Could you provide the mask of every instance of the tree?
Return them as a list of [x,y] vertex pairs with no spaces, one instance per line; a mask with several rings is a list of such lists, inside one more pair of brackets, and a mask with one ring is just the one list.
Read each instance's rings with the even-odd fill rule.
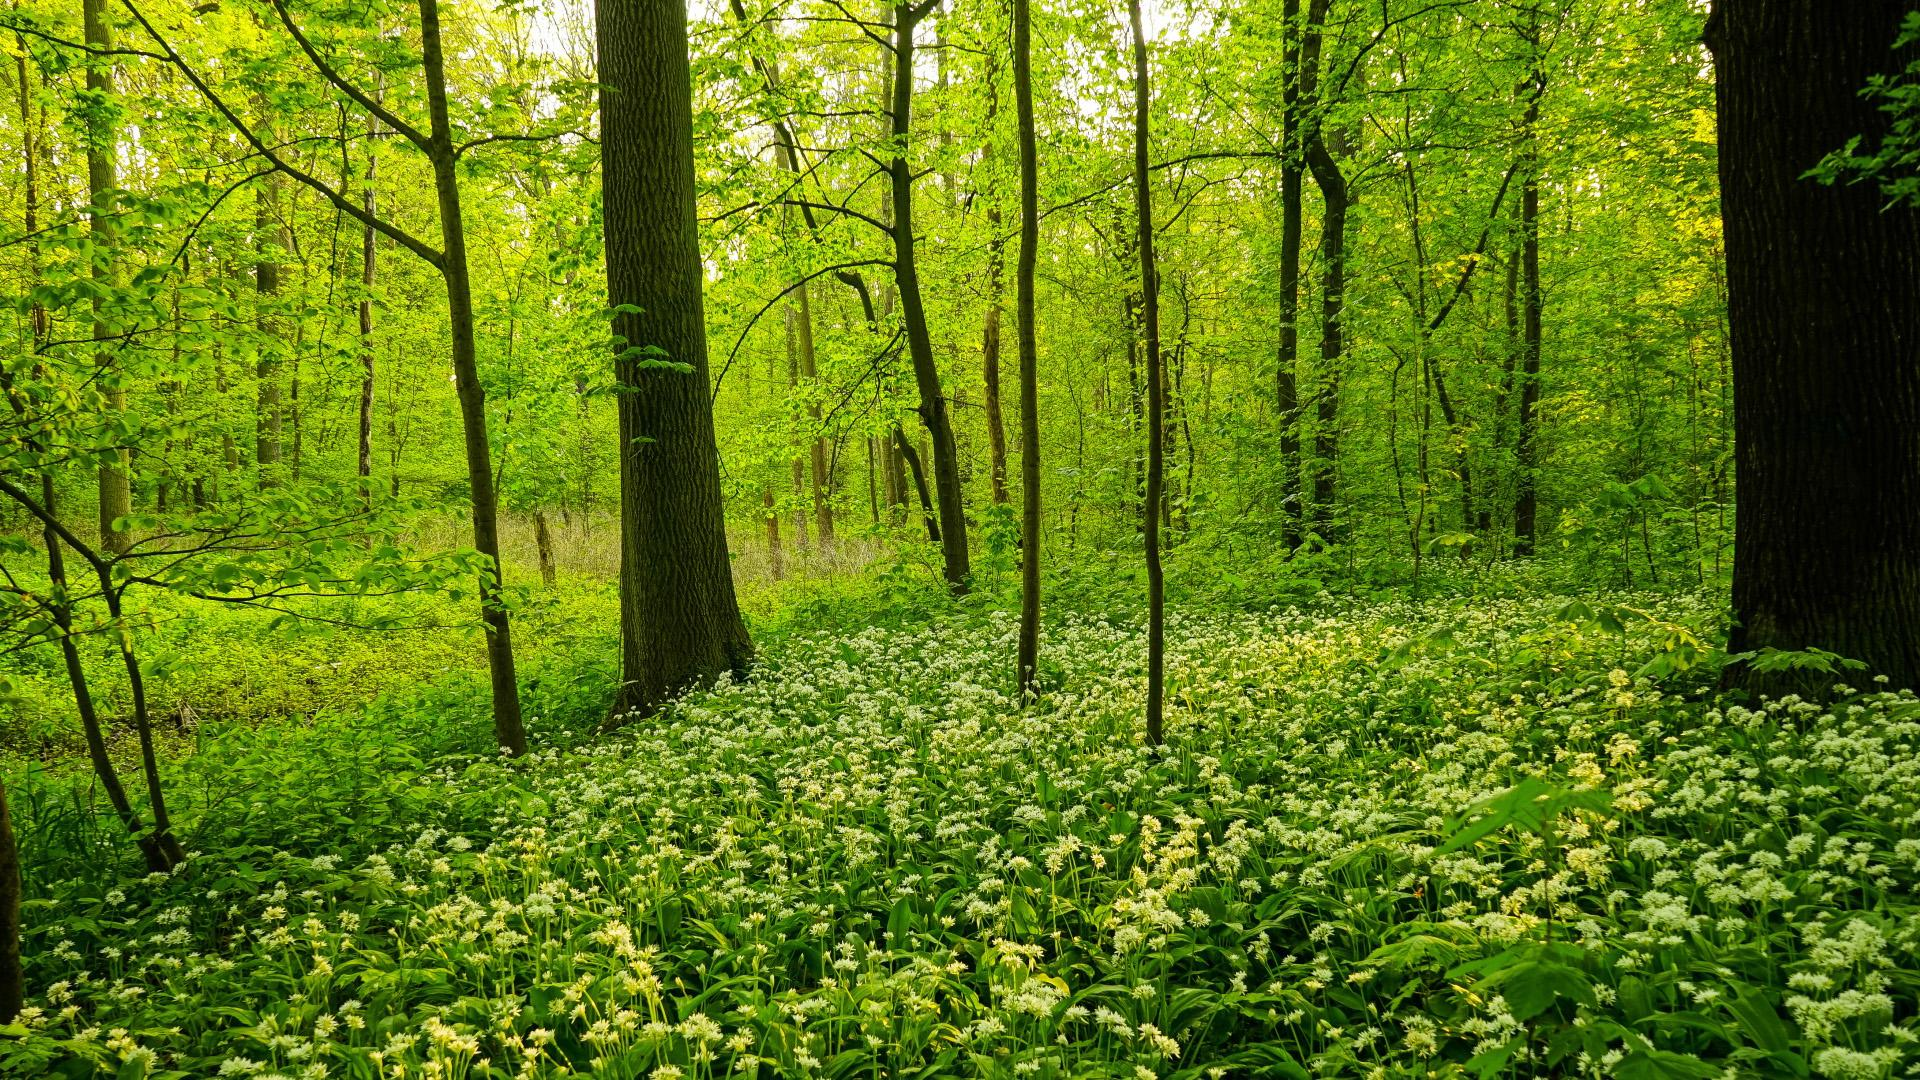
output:
[[[85,42],[90,52],[86,66],[87,100],[87,167],[92,236],[96,249],[93,255],[93,273],[101,293],[112,290],[115,274],[112,252],[114,243],[113,204],[117,191],[118,135],[113,28],[109,12],[109,0],[83,0]],[[105,548],[123,550],[129,539],[114,528],[114,522],[132,511],[127,452],[121,451],[103,460],[98,470],[99,535]],[[93,302],[94,318],[93,334],[100,351],[95,360],[103,372],[104,406],[109,413],[124,412],[126,401],[119,373],[113,371],[114,355],[106,348],[114,333],[113,325],[102,316],[104,305],[98,294]]]
[[1148,746],[1163,743],[1165,581],[1160,550],[1161,506],[1164,476],[1165,379],[1160,346],[1158,273],[1155,259],[1150,156],[1150,92],[1148,54],[1143,31],[1140,0],[1130,0],[1129,13],[1133,42],[1135,115],[1134,124],[1134,179],[1140,281],[1141,319],[1147,368],[1147,449],[1146,492],[1142,508],[1144,545],[1148,582],[1147,690],[1145,736]]
[[24,1003],[24,985],[20,947],[20,911],[22,884],[18,853],[8,807],[4,782],[0,780],[0,1025],[11,1023],[18,1015]]
[[895,275],[910,358],[920,399],[918,411],[930,436],[934,495],[937,500],[944,575],[950,591],[966,593],[971,572],[956,442],[951,419],[934,354],[920,282],[917,260],[914,209],[914,175],[907,157],[914,90],[915,31],[924,17],[933,10],[940,0],[921,0],[917,3],[900,3],[894,9],[892,115],[890,132],[894,147],[887,169],[894,217],[889,229],[893,240]]
[[[1920,211],[1909,205],[1882,206],[1882,194],[1867,186],[1824,186],[1805,174],[1850,137],[1884,135],[1890,118],[1859,93],[1870,79],[1910,57],[1888,48],[1912,0],[1866,0],[1841,6],[1806,0],[1749,0],[1717,4],[1705,34],[1717,64],[1717,107],[1733,374],[1738,494],[1730,651],[1826,649],[1864,662],[1898,686],[1920,686],[1920,304]],[[1748,665],[1730,668],[1729,681],[1757,690],[1780,689],[1782,682]]]
[[613,306],[619,400],[622,513],[621,600],[623,678],[619,706],[627,711],[651,712],[672,695],[728,672],[742,672],[752,660],[752,646],[737,605],[727,550],[707,359],[693,161],[691,80],[684,6],[675,0],[604,0],[596,6],[602,139],[602,178],[609,302]]
[[[1017,669],[1023,702],[1036,698],[1041,589],[1040,573],[1041,533],[1040,449],[1035,296],[1035,277],[1038,243],[1037,154],[1032,89],[1030,0],[1013,0],[1013,65],[1018,133],[1020,221],[1020,246],[1016,268],[1016,311],[1018,343],[1022,503],[1021,548],[1022,583],[1020,628]],[[998,351],[998,265],[993,270],[995,297],[990,317],[994,352]],[[990,423],[998,425],[997,404]]]
[[165,56],[273,170],[308,186],[349,217],[397,242],[438,270],[445,286],[450,336],[450,355],[460,412],[474,547],[484,559],[479,589],[488,660],[496,741],[509,754],[524,754],[526,743],[515,670],[510,617],[503,592],[496,485],[486,411],[486,395],[479,373],[473,301],[458,169],[462,155],[491,137],[456,143],[450,117],[438,0],[418,0],[421,41],[421,66],[430,121],[425,132],[391,111],[341,74],[298,26],[284,0],[272,0],[280,22],[326,83],[419,151],[430,164],[443,247],[436,249],[386,218],[369,212],[344,192],[300,168],[247,124],[130,0],[124,2]]

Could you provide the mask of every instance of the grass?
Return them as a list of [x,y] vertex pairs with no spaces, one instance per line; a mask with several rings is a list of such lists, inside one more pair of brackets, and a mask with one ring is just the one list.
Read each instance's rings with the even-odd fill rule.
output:
[[1039,708],[1022,713],[1009,695],[1013,624],[1003,613],[962,611],[855,631],[767,630],[762,670],[606,738],[586,736],[585,688],[559,661],[530,680],[530,710],[548,718],[542,751],[518,764],[467,750],[482,694],[458,683],[317,723],[209,726],[175,781],[192,799],[193,859],[174,876],[119,881],[80,855],[99,843],[70,790],[49,784],[20,799],[35,897],[28,914],[35,1011],[0,1047],[0,1069],[21,1075],[340,1077],[1268,1076],[1893,1077],[1913,1068],[1920,917],[1920,700],[1848,687],[1826,702],[1731,703],[1711,696],[1691,642],[1719,617],[1716,603],[1671,594],[1563,601],[1343,601],[1253,614],[1178,613],[1171,627],[1169,747],[1140,745],[1140,634],[1130,618],[1057,614],[1045,639],[1050,690]]

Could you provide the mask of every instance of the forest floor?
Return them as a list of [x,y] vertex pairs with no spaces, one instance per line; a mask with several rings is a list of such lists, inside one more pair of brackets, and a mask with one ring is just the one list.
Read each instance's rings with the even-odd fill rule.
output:
[[[1258,1076],[1881,1077],[1911,1074],[1920,983],[1920,699],[1846,687],[1822,704],[1790,699],[1749,708],[1717,697],[1694,662],[1720,607],[1705,594],[1580,599],[1338,602],[1258,614],[1176,613],[1170,625],[1168,746],[1141,745],[1141,633],[1130,619],[1050,613],[1044,701],[1024,712],[1010,693],[1015,621],[1003,611],[852,631],[766,634],[760,671],[607,736],[550,737],[524,762],[449,749],[441,723],[474,721],[452,695],[298,723],[231,726],[175,767],[195,856],[175,875],[116,879],[100,872],[89,810],[56,787],[17,797],[30,857],[29,968],[36,1004],[0,1047],[0,1073],[169,1077],[1049,1077]],[[569,685],[558,667],[534,672],[534,699]]]

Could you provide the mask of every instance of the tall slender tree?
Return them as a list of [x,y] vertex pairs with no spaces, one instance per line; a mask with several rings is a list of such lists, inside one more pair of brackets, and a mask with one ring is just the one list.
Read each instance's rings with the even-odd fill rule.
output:
[[[1022,505],[1021,549],[1022,561],[1022,595],[1018,659],[1019,683],[1023,702],[1036,698],[1041,594],[1041,501],[1035,281],[1038,245],[1037,151],[1032,90],[1031,29],[1030,0],[1012,0],[1012,62],[1016,102],[1019,164],[1020,246],[1016,270],[1016,313],[1018,338]],[[992,326],[997,339],[998,315],[996,294]]]
[[1165,378],[1160,344],[1158,271],[1155,258],[1150,156],[1150,121],[1151,95],[1148,52],[1144,34],[1140,0],[1128,0],[1133,47],[1135,113],[1134,134],[1134,180],[1141,305],[1147,387],[1146,416],[1147,463],[1142,518],[1149,605],[1145,740],[1150,746],[1163,743],[1165,595],[1160,545],[1162,491],[1164,486],[1164,456]]
[[622,496],[621,606],[623,677],[620,705],[630,711],[650,712],[674,694],[727,672],[744,671],[753,650],[737,605],[727,549],[708,372],[693,162],[692,101],[685,8],[678,0],[600,0],[596,8],[602,139],[602,177],[609,301],[614,304]]
[[[322,79],[420,152],[431,167],[442,241],[439,250],[388,219],[366,211],[358,200],[301,168],[239,116],[199,71],[180,54],[134,0],[122,1],[168,60],[273,169],[317,192],[338,210],[402,246],[439,271],[445,285],[451,342],[450,355],[459,407],[475,550],[485,559],[478,585],[488,661],[496,741],[508,754],[523,754],[526,746],[511,634],[511,622],[503,593],[496,486],[488,428],[485,391],[479,376],[472,292],[460,193],[459,160],[477,142],[457,143],[451,125],[438,0],[419,0],[422,64],[430,126],[423,132],[340,74],[296,23],[283,0],[271,0],[283,26]],[[398,439],[392,449],[397,463]]]
[[[83,31],[90,54],[85,67],[89,99],[86,111],[86,150],[93,256],[92,273],[98,285],[92,304],[94,313],[93,333],[98,349],[95,362],[103,371],[102,388],[106,409],[111,413],[123,412],[127,402],[119,373],[114,371],[114,356],[107,344],[114,334],[99,293],[110,292],[118,278],[113,252],[116,240],[111,203],[118,188],[119,135],[114,33],[109,0],[83,0]],[[115,451],[99,468],[97,480],[99,529],[102,545],[112,551],[125,551],[131,537],[112,528],[114,521],[132,512],[128,453],[123,449]]]
[[[1808,170],[1857,135],[1872,145],[1889,131],[1890,117],[1859,94],[1870,78],[1910,62],[1920,50],[1888,48],[1912,0],[1863,0],[1838,6],[1813,0],[1721,0],[1710,17],[1706,37],[1716,61],[1721,182],[1733,375],[1737,491],[1731,651],[1822,648],[1864,661],[1898,686],[1920,686],[1920,303],[1920,210],[1905,202],[1887,208],[1873,185],[1828,187],[1806,177]],[[1730,681],[1758,690],[1784,689],[1794,680],[1735,665]]]
[[915,33],[920,23],[941,0],[921,0],[894,6],[891,135],[893,145],[888,170],[893,216],[890,228],[894,249],[894,267],[907,343],[920,401],[918,411],[930,437],[934,495],[937,501],[944,576],[949,588],[958,594],[967,591],[971,572],[956,440],[928,326],[918,269],[914,209],[914,175],[908,157],[914,95]]
[[19,858],[3,780],[0,780],[0,1024],[10,1024],[19,1014],[24,1004],[24,982],[20,945],[20,914],[22,886]]
[[1539,463],[1537,407],[1540,398],[1543,322],[1543,301],[1540,273],[1540,157],[1538,147],[1538,127],[1547,78],[1540,54],[1541,38],[1537,10],[1532,13],[1524,36],[1531,60],[1529,72],[1520,89],[1525,101],[1521,122],[1521,132],[1520,281],[1521,330],[1515,464],[1514,555],[1529,556],[1535,551],[1538,513],[1537,478]]

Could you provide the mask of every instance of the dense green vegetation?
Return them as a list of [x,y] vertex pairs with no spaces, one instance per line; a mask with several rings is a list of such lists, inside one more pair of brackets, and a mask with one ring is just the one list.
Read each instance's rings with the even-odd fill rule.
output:
[[0,1076],[155,1078],[1260,1077],[1891,1080],[1920,1070],[1920,669],[1920,6],[1905,0],[1231,0],[1095,6],[1032,0],[500,3],[465,0],[19,0],[1,13],[0,186],[0,634]]

